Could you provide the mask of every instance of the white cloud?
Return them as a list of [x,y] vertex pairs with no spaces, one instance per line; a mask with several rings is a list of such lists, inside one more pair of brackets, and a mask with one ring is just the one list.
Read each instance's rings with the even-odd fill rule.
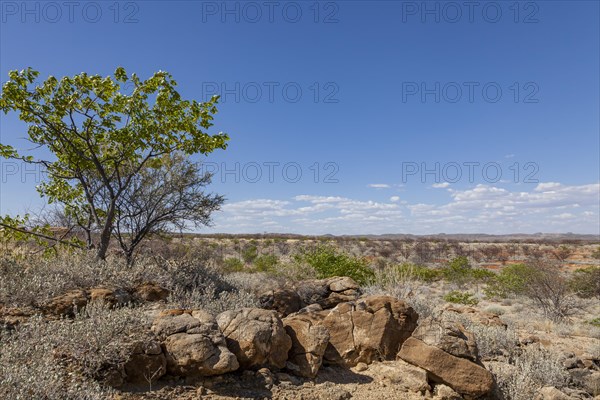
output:
[[539,184],[529,191],[516,190],[481,184],[464,190],[448,189],[447,201],[437,204],[400,200],[400,196],[391,196],[388,201],[361,200],[338,196],[298,195],[290,199],[255,199],[229,203],[223,206],[223,212],[215,215],[215,226],[212,230],[218,232],[258,232],[262,231],[316,234],[357,234],[401,232],[414,233],[465,232],[505,233],[524,232],[564,232],[599,233],[600,184],[569,186],[553,182]]
[[437,183],[432,185],[433,188],[447,188],[451,185],[447,182],[442,182],[444,183]]
[[368,187],[374,188],[378,189],[389,188],[392,186],[388,184],[379,183],[375,183],[377,184],[369,184]]

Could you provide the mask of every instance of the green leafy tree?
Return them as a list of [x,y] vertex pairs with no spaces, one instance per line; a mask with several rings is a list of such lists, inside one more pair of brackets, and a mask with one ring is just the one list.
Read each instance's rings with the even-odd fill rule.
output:
[[[36,190],[51,204],[60,204],[68,216],[87,233],[86,247],[96,249],[97,258],[104,259],[119,216],[119,206],[143,169],[160,167],[166,156],[177,153],[187,156],[198,153],[206,155],[217,149],[226,149],[228,137],[225,133],[211,134],[206,132],[212,125],[218,97],[206,102],[183,100],[176,89],[177,83],[168,72],[159,71],[146,80],[142,80],[135,74],[128,75],[120,66],[112,76],[89,75],[85,73],[60,79],[50,76],[42,83],[35,83],[39,73],[30,68],[20,71],[11,71],[0,96],[0,109],[5,113],[14,112],[28,125],[27,138],[34,147],[45,151],[24,155],[10,145],[0,143],[0,156],[42,166],[46,169],[47,179]],[[44,240],[53,240],[51,236],[40,230],[22,229],[28,217],[0,217],[0,227],[22,234],[32,234]],[[121,88],[132,84],[132,94],[123,94]]]

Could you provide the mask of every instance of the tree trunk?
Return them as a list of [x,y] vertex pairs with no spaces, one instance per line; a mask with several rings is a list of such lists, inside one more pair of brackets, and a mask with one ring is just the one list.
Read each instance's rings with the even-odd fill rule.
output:
[[107,212],[106,221],[100,236],[100,241],[97,252],[96,257],[99,260],[105,260],[107,251],[110,243],[111,236],[115,214],[115,206],[114,201],[112,201]]

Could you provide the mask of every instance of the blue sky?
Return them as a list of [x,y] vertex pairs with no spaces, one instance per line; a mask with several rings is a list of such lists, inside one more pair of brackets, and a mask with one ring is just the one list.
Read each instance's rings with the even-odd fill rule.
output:
[[[9,70],[34,67],[43,77],[88,73],[108,75],[119,65],[146,78],[159,69],[169,71],[179,83],[180,92],[187,98],[203,99],[214,93],[223,95],[213,132],[223,131],[231,135],[230,147],[203,160],[215,176],[211,189],[228,197],[222,212],[215,215],[214,232],[288,232],[312,234],[411,233],[464,233],[559,232],[599,233],[600,98],[600,10],[598,1],[476,2],[349,1],[243,2],[183,1],[83,2],[1,2],[0,26],[0,76],[3,83]],[[2,161],[1,213],[21,213],[42,204],[33,188],[41,176],[9,161]],[[0,116],[1,141],[24,149],[26,128],[14,115]]]

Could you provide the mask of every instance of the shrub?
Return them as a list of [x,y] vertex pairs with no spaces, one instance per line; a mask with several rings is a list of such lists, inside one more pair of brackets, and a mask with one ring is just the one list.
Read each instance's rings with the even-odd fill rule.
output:
[[241,272],[244,268],[244,263],[240,260],[239,259],[234,257],[229,257],[231,258],[226,258],[223,263],[223,267],[226,272]]
[[468,305],[474,305],[478,304],[478,300],[474,298],[472,294],[467,292],[462,292],[454,290],[448,293],[444,296],[444,300],[448,302],[453,303]]
[[569,283],[572,290],[576,292],[580,297],[587,298],[595,297],[600,299],[600,267],[590,267],[574,271]]
[[467,258],[468,257],[460,256],[451,260],[448,264],[443,270],[443,274],[445,279],[460,286],[462,286],[469,282],[472,278],[472,271],[471,266]]
[[261,255],[254,260],[254,266],[256,271],[263,272],[274,272],[277,264],[279,260],[276,256],[272,255]]
[[535,272],[533,268],[524,264],[515,264],[503,268],[501,272],[491,281],[489,282],[485,292],[489,297],[496,297],[505,298],[513,294],[523,294],[526,292],[527,284],[530,278]]
[[599,317],[592,319],[588,321],[588,325],[589,324],[596,327],[600,327],[600,317]]
[[303,253],[298,257],[316,270],[318,278],[324,278],[336,276],[348,276],[352,278],[359,284],[366,284],[374,279],[374,272],[368,265],[367,261],[363,258],[355,257],[342,253],[329,246],[321,245],[314,249]]
[[258,250],[256,245],[254,244],[250,244],[248,245],[243,248],[241,255],[243,259],[246,263],[252,263],[258,256]]
[[430,283],[439,280],[442,276],[442,272],[440,269],[430,268],[421,265],[415,264],[404,263],[396,267],[399,272],[403,274],[407,274],[417,280]]

